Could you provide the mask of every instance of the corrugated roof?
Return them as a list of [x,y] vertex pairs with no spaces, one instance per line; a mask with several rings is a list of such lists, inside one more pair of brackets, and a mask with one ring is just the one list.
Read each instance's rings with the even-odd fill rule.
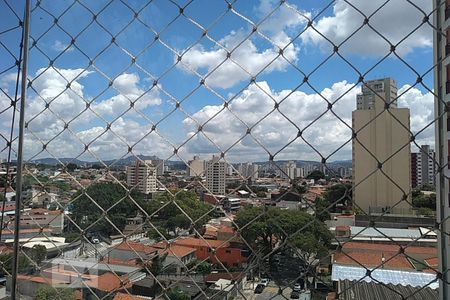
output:
[[438,291],[430,288],[417,288],[409,286],[394,285],[390,284],[386,285],[373,282],[368,283],[366,282],[354,282],[346,280],[340,282],[340,290],[342,291],[339,296],[339,299],[344,300],[352,300],[356,299],[373,300],[385,299],[394,300],[408,299],[409,300],[439,300]]
[[409,285],[415,287],[423,287],[428,286],[433,289],[437,289],[439,285],[436,279],[436,275],[434,274],[419,272],[402,271],[398,270],[376,269],[371,272],[371,276],[367,276],[367,269],[361,267],[338,265],[340,264],[334,264],[332,268],[332,280],[335,281],[344,280],[357,281],[361,280],[367,282],[375,281],[387,284],[401,285],[405,286]]
[[364,227],[356,226],[351,226],[351,234],[356,235],[360,237],[385,237],[385,236],[393,238],[400,238],[405,237],[418,239],[422,236],[419,229],[407,229],[385,228]]

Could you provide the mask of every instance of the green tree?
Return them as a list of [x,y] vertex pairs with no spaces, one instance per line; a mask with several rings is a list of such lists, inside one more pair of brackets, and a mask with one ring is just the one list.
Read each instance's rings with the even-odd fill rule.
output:
[[[174,196],[166,192],[158,196],[147,204],[144,207],[149,215],[157,214],[158,219],[164,221],[163,226],[169,231],[175,232],[175,226],[182,229],[187,229],[194,228],[197,230],[201,230],[206,223],[214,216],[213,208],[210,204],[200,201],[197,195],[192,191],[180,191]],[[192,219],[193,223],[189,220]]]
[[159,226],[155,228],[157,229],[151,228],[147,231],[146,235],[149,239],[158,240],[156,241],[163,239],[163,237],[167,239],[170,239],[170,235],[167,232],[166,228],[164,228]]
[[422,192],[416,193],[413,192],[412,197],[412,203],[415,208],[427,208],[435,211],[436,209],[436,194],[434,193],[427,195],[423,194]]
[[315,202],[314,204],[315,216],[321,221],[329,220],[330,219],[329,206],[329,202],[325,201],[323,198],[319,197],[318,197]]
[[327,205],[332,205],[330,209],[332,213],[335,212],[338,205],[344,206],[342,207],[347,210],[351,209],[353,204],[352,199],[352,184],[335,184],[327,189],[324,196],[324,200],[329,204]]
[[319,256],[326,253],[322,250],[330,248],[331,235],[329,231],[322,222],[317,221],[314,217],[303,211],[295,210],[283,210],[273,207],[245,207],[238,212],[234,221],[239,228],[246,227],[241,233],[242,237],[255,249],[264,255],[271,253],[271,256],[288,248],[279,247],[287,242],[296,246],[300,252],[307,256]]
[[307,175],[306,179],[314,179],[316,181],[320,179],[324,179],[325,178],[325,174],[321,171],[319,170],[315,170],[313,171],[308,175]]
[[100,183],[94,184],[88,187],[85,192],[80,192],[75,195],[75,199],[73,203],[72,216],[75,222],[83,229],[90,227],[89,231],[99,231],[106,235],[114,234],[118,232],[107,219],[103,216],[103,212],[98,206],[108,212],[106,216],[118,229],[122,231],[126,224],[126,218],[135,216],[139,210],[132,200],[137,202],[142,207],[144,204],[142,194],[136,191],[132,191],[129,195],[121,185],[113,183]]
[[205,261],[204,261],[199,264],[198,264],[196,268],[196,272],[201,273],[199,274],[205,275],[210,274],[212,270],[212,265],[209,263]]
[[[10,274],[12,273],[13,261],[14,257],[13,253],[8,253],[4,254],[0,254],[0,274],[4,275],[6,274]],[[19,256],[19,267],[18,269],[20,273],[32,273],[33,269],[33,267],[28,258],[24,254],[20,253]]]
[[47,257],[47,250],[45,246],[41,245],[35,245],[28,251],[29,253],[28,254],[31,260],[38,265],[40,265],[44,259],[45,260]]
[[78,168],[78,165],[74,163],[68,163],[66,166],[66,167],[69,172],[73,172],[74,170]]
[[165,294],[165,298],[168,300],[190,300],[190,296],[185,293],[182,291],[177,287],[176,287],[168,290]]
[[46,286],[44,287],[40,287],[37,292],[36,295],[36,300],[53,300],[57,299],[66,300],[75,300],[76,298],[73,290],[72,289],[64,288],[54,288],[50,286]]

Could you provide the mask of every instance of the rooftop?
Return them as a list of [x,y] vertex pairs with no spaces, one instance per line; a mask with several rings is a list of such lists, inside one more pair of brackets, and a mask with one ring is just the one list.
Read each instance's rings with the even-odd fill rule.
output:
[[409,300],[421,300],[425,299],[430,300],[439,299],[438,295],[438,291],[430,288],[418,288],[410,286],[406,286],[389,284],[386,285],[373,282],[368,283],[364,281],[360,282],[345,280],[340,282],[340,288],[342,292],[340,295],[339,299],[343,300],[364,299],[374,299],[374,295],[377,295],[377,299],[401,300],[406,298]]
[[187,237],[183,237],[185,238],[180,238],[174,241],[173,244],[181,245],[191,247],[203,247],[218,248],[222,248],[229,247],[231,243],[217,240],[209,240],[197,238]]

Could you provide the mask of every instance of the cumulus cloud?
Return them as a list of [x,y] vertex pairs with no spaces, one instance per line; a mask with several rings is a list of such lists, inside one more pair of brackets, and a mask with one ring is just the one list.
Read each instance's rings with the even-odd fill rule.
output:
[[417,139],[417,143],[422,144],[428,144],[434,147],[434,134],[435,126],[434,119],[435,121],[434,108],[434,95],[430,92],[425,93],[415,88],[413,88],[409,85],[405,85],[399,89],[399,94],[404,94],[399,98],[398,103],[399,107],[408,107],[410,111],[411,133],[418,134]]
[[[188,136],[194,135],[197,129],[195,121],[201,124],[205,124],[202,129],[202,133],[196,135],[188,145],[190,153],[203,153],[207,154],[218,152],[216,145],[222,150],[232,147],[229,156],[232,160],[244,161],[248,159],[255,159],[264,160],[269,157],[264,148],[272,154],[278,153],[275,159],[309,159],[316,160],[320,158],[316,151],[326,157],[343,146],[337,153],[332,155],[331,160],[351,159],[351,138],[352,112],[355,108],[356,96],[360,89],[352,84],[342,80],[323,90],[319,93],[330,102],[340,99],[333,105],[333,112],[341,118],[340,120],[327,109],[328,105],[319,94],[310,94],[299,91],[283,90],[278,92],[271,89],[266,82],[258,82],[253,84],[229,105],[229,111],[221,106],[206,106],[193,115],[194,121],[186,118],[183,122],[189,131]],[[399,105],[411,108],[411,130],[416,133],[430,123],[433,118],[433,96],[429,93],[424,94],[416,88],[412,88],[402,95],[399,100]],[[418,143],[424,143],[434,139],[432,127],[419,136]],[[298,129],[302,130],[302,136],[310,145],[297,137]],[[251,136],[246,135],[248,125],[251,129],[251,134],[262,146],[257,143]],[[279,105],[279,110],[272,111],[276,100]],[[407,90],[409,86],[405,86],[400,89],[400,93]],[[238,139],[242,139],[239,143],[235,144]],[[212,144],[206,137],[213,140]]]
[[[349,37],[363,24],[365,16],[369,17],[369,23],[379,34],[366,25],[342,45],[341,50],[367,56],[383,56],[390,52],[390,45],[382,36],[395,45],[405,38],[396,49],[400,55],[406,55],[415,49],[432,47],[432,28],[426,23],[416,30],[425,16],[421,11],[406,1],[388,1],[384,6],[385,0],[373,0],[369,1],[359,0],[337,0],[333,6],[333,12],[331,16],[323,16],[313,23],[314,28],[335,44],[338,45]],[[304,43],[320,47],[324,50],[332,49],[331,44],[310,27],[301,37]],[[432,10],[432,2],[417,0],[412,2],[429,15]]]
[[[86,93],[82,80],[89,77],[90,72],[83,72],[83,69],[56,69],[50,68],[37,71],[27,98],[26,115],[26,120],[28,124],[25,138],[26,150],[25,157],[31,157],[39,153],[42,149],[42,143],[46,143],[51,140],[46,150],[58,157],[73,157],[81,153],[84,149],[83,143],[88,144],[93,141],[91,151],[95,151],[102,159],[123,156],[128,150],[126,143],[132,145],[139,139],[145,138],[135,149],[143,152],[147,149],[156,149],[159,155],[168,147],[156,134],[147,138],[143,137],[150,131],[150,125],[137,118],[136,110],[144,110],[152,106],[160,105],[162,101],[157,87],[149,90],[142,87],[141,80],[137,74],[124,73],[117,77],[113,84],[112,92],[117,94],[109,98],[93,101]],[[98,114],[106,120],[113,120],[130,108],[130,101],[137,101],[133,109],[128,113],[114,121],[110,128],[114,133],[106,130],[107,124],[95,115]],[[3,131],[9,128],[11,120],[10,116],[3,114],[1,123]],[[9,105],[9,99],[3,94],[0,98],[2,106]],[[70,132],[64,129],[65,123],[69,123]],[[90,108],[86,109],[86,103],[91,101]],[[50,156],[45,151],[41,156]],[[70,81],[70,88],[66,87]]]
[[[255,33],[248,38],[252,28],[240,28],[231,32],[217,42],[225,48],[219,46],[215,46],[211,48],[207,48],[200,44],[194,46],[184,53],[182,61],[185,69],[192,70],[205,74],[212,73],[206,78],[206,82],[210,87],[229,88],[244,80],[248,80],[261,72],[268,73],[276,71],[285,71],[288,65],[286,59],[294,63],[297,61],[299,53],[299,47],[293,43],[288,34],[289,30],[303,25],[307,22],[307,18],[282,5],[267,19],[258,27],[258,31],[269,37],[272,42],[270,46],[261,46],[262,38]],[[257,13],[262,16],[265,16],[274,9],[272,1],[262,1],[260,6],[257,9]],[[227,52],[231,52],[231,58],[227,58]],[[283,56],[280,55],[280,49],[283,49]]]

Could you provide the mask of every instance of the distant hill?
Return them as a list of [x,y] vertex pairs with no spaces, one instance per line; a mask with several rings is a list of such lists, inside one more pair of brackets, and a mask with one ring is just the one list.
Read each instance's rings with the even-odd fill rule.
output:
[[[30,161],[36,164],[43,164],[48,165],[55,166],[61,163],[67,164],[69,163],[73,163],[81,166],[86,165],[94,165],[98,164],[103,165],[98,161],[84,161],[76,159],[70,158],[59,158],[58,160],[54,158],[43,158]],[[155,160],[160,159],[156,156],[139,155],[135,156],[130,156],[117,160],[107,160],[103,161],[106,165],[123,166],[130,165],[135,162],[138,158],[141,160]],[[183,161],[165,161],[165,165],[169,166],[173,169],[185,169],[186,167]],[[346,167],[352,167],[352,160],[341,160],[327,163],[330,165],[336,165]],[[301,160],[294,160],[297,165],[300,166],[308,164],[321,164],[317,161]],[[293,160],[278,160],[274,162],[278,165],[281,165],[288,162]],[[263,165],[270,163],[268,161],[254,162],[254,164]],[[234,163],[234,165],[238,165],[238,163]]]

